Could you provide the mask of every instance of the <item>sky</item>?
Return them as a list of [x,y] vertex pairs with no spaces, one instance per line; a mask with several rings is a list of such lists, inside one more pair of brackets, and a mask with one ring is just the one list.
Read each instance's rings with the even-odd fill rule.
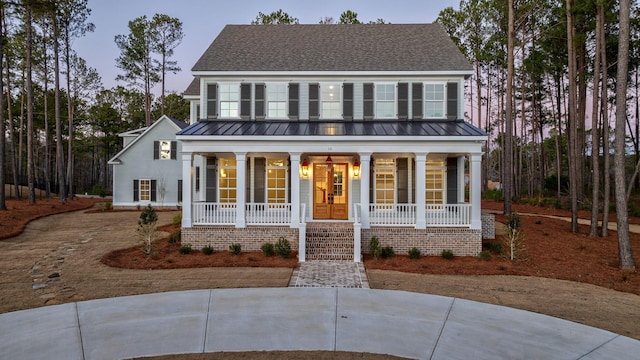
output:
[[[281,9],[299,20],[301,24],[318,23],[321,18],[332,17],[337,21],[344,10],[351,10],[357,13],[359,21],[366,22],[380,18],[392,23],[433,23],[441,10],[449,6],[458,9],[460,0],[322,0],[318,1],[298,0],[107,0],[89,0],[89,7],[92,11],[89,21],[95,25],[95,31],[75,40],[73,46],[79,55],[86,60],[88,65],[96,69],[100,75],[105,88],[110,88],[120,85],[127,86],[125,82],[116,82],[115,78],[121,71],[115,65],[120,52],[114,41],[116,35],[129,33],[128,22],[138,17],[145,15],[150,18],[157,13],[165,14],[179,19],[183,24],[184,40],[176,49],[173,58],[183,70],[176,74],[168,74],[166,88],[168,92],[182,93],[192,80],[190,69],[226,24],[249,24],[259,12],[268,13]],[[160,92],[160,84],[152,90],[157,96]]]

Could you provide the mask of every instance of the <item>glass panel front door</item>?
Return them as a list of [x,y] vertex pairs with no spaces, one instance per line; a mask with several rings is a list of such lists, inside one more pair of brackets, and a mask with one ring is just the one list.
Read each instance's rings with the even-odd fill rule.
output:
[[348,164],[321,164],[314,164],[314,219],[338,219],[343,220],[348,218]]

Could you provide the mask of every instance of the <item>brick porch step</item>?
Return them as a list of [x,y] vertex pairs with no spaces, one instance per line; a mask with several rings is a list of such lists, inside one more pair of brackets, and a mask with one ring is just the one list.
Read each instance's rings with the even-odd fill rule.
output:
[[354,244],[354,230],[352,224],[336,223],[317,223],[313,224],[308,224],[306,231],[306,260],[353,260]]

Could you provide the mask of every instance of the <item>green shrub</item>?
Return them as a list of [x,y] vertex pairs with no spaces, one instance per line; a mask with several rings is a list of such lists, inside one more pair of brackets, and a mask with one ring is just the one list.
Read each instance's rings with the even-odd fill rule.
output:
[[176,243],[181,241],[181,229],[178,230],[170,235],[168,241],[170,244]]
[[179,249],[179,253],[184,255],[189,254],[191,253],[192,249],[190,245],[181,245]]
[[491,260],[491,252],[487,250],[484,250],[480,252],[479,257],[483,260],[487,261]]
[[262,243],[261,249],[265,256],[270,257],[275,255],[275,248],[273,243],[264,243],[263,245]]
[[489,250],[497,254],[501,254],[503,249],[502,246],[502,244],[495,242],[488,242],[486,245],[488,246]]
[[369,243],[369,252],[371,256],[375,259],[377,259],[381,254],[381,248],[380,243],[377,236],[372,236],[372,237]]
[[419,259],[421,254],[420,250],[414,247],[413,247],[409,249],[408,254],[410,259]]
[[229,245],[229,251],[234,255],[239,255],[241,252],[241,244],[237,243],[236,243]]
[[383,258],[391,258],[395,256],[395,251],[394,253],[393,247],[389,246],[385,247],[383,247],[380,252],[380,256]]
[[449,260],[453,259],[454,258],[454,254],[453,251],[449,250],[443,250],[441,253],[442,258]]
[[107,196],[109,192],[108,189],[107,189],[100,184],[97,184],[93,186],[90,191],[90,194],[95,195],[97,195],[103,198]]
[[112,210],[112,203],[110,202],[101,202],[103,203],[99,203],[99,209],[102,211],[108,211]]
[[214,251],[213,247],[211,246],[206,246],[201,249],[201,252],[206,255],[211,255]]
[[280,237],[276,243],[275,246],[275,253],[281,257],[281,258],[285,259],[289,258],[289,257],[291,253],[291,247],[290,243],[286,238],[282,237]]
[[172,222],[173,225],[180,225],[182,220],[182,215],[180,212],[173,217]]
[[138,223],[137,231],[139,236],[142,241],[143,250],[145,254],[149,255],[152,253],[153,241],[156,235],[156,225],[158,217],[153,207],[149,204],[140,215]]
[[489,189],[485,191],[484,196],[487,199],[497,201],[501,201],[502,199],[502,192],[501,190],[493,189]]

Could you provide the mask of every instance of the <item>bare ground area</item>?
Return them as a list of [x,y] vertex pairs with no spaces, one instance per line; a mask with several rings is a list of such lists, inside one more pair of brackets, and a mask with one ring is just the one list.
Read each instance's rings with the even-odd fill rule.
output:
[[[527,259],[514,263],[501,259],[495,253],[489,262],[474,258],[456,258],[448,261],[437,257],[424,257],[416,261],[399,255],[391,259],[365,260],[371,288],[411,291],[463,298],[533,311],[605,329],[640,340],[640,328],[637,323],[640,313],[640,278],[636,272],[624,272],[617,269],[617,252],[615,234],[607,238],[589,238],[584,227],[576,236],[568,232],[568,223],[554,219],[523,216],[523,229],[526,235]],[[125,212],[75,212],[49,216],[31,222],[20,235],[0,241],[0,313],[55,304],[109,297],[179,290],[242,287],[287,287],[292,267],[262,267],[261,254],[247,255],[245,259],[252,256],[251,267],[235,267],[228,263],[236,259],[224,251],[215,253],[227,266],[174,269],[136,270],[107,266],[100,261],[107,253],[139,245],[136,229],[139,211]],[[223,353],[196,357],[192,359],[284,358],[271,353]],[[159,212],[160,224],[169,224],[176,212]],[[297,352],[288,354],[289,358],[317,358],[318,353]],[[340,354],[342,359],[370,358],[370,354]],[[640,239],[633,233],[633,247],[639,260]],[[0,213],[1,235],[7,220],[9,211]],[[173,266],[178,267],[181,257],[174,257]]]

